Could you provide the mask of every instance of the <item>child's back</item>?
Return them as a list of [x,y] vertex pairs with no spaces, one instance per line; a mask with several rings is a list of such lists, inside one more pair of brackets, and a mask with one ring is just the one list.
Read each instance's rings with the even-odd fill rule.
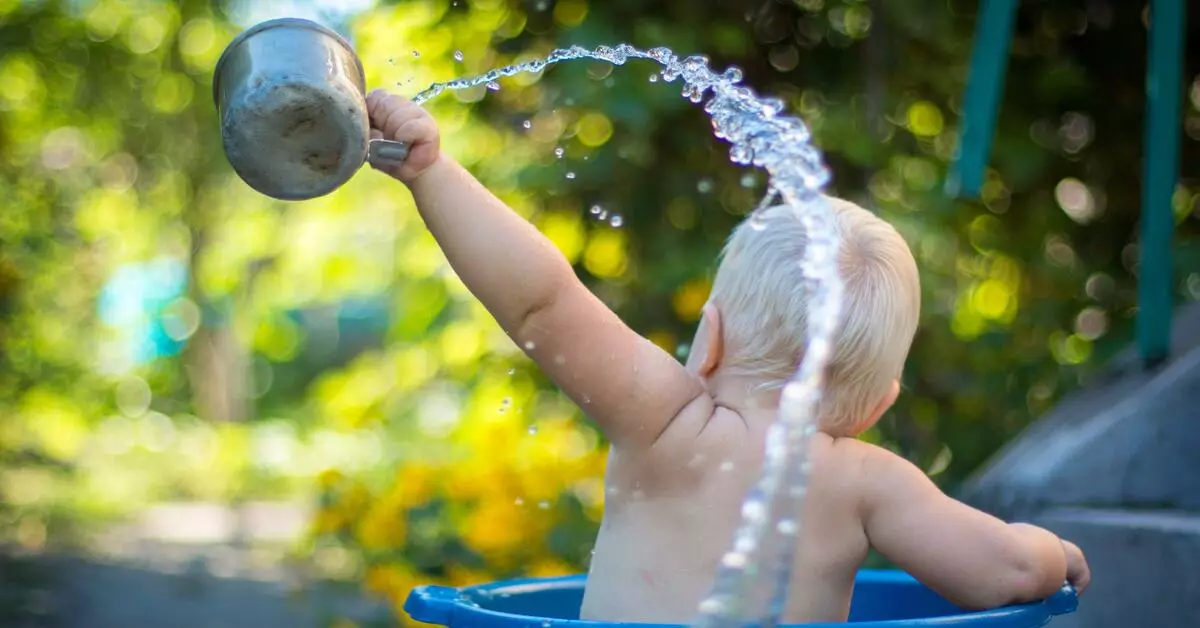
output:
[[[916,467],[888,451],[852,438],[835,438],[819,432],[810,448],[811,471],[784,621],[789,623],[846,621],[856,574],[871,546],[950,599],[966,608],[990,608],[1042,598],[1055,591],[1067,576],[1080,587],[1087,585],[1086,566],[1078,549],[1033,526],[1011,525],[945,497]],[[682,623],[696,617],[698,605],[711,588],[720,559],[729,551],[741,504],[760,469],[765,428],[748,428],[734,413],[718,408],[708,429],[712,437],[729,439],[706,450],[726,454],[689,465],[684,455],[625,465],[615,453],[610,461],[608,501],[589,576],[581,617],[588,619],[631,622]],[[763,425],[770,415],[745,418]],[[645,481],[653,477],[671,478],[670,482]]]
[[[761,447],[770,413],[748,418],[746,422],[729,410],[716,409],[706,437],[728,439],[706,449],[711,454],[690,464],[686,455],[649,461],[641,465],[610,461],[606,509],[589,575],[582,618],[615,621],[667,623],[684,623],[696,615],[698,602],[708,593],[722,556],[731,549],[734,530],[740,520],[740,507],[761,466]],[[812,473],[790,590],[787,622],[846,620],[856,570],[866,555],[868,545],[853,490],[857,450],[863,444],[818,434],[811,447]],[[639,482],[638,478],[671,478],[670,483]],[[687,483],[676,483],[683,476]]]

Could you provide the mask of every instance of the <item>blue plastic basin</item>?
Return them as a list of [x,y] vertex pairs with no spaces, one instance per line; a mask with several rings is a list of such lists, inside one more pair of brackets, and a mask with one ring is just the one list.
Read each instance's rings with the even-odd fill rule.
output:
[[[510,580],[462,588],[427,586],[414,588],[403,607],[416,621],[456,628],[549,628],[660,627],[664,625],[584,621],[578,619],[585,583],[585,575],[545,579]],[[1057,615],[1072,613],[1078,607],[1074,591],[1067,586],[1045,601],[978,612],[967,612],[953,605],[902,571],[862,570],[858,575],[849,619],[860,628],[912,628],[916,627],[1033,628],[1044,626]],[[842,624],[806,624],[810,628]]]

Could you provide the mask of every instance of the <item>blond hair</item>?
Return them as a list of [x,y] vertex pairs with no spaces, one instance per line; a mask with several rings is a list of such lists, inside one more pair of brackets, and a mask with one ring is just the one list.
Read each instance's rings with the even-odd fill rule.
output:
[[[838,265],[844,284],[844,295],[833,354],[826,371],[826,383],[819,414],[823,427],[848,428],[867,417],[889,391],[892,381],[899,378],[917,327],[920,305],[920,290],[916,264],[905,241],[892,226],[861,207],[844,200],[826,197],[834,212],[840,241]],[[792,207],[781,205],[768,208],[736,227],[722,253],[710,298],[721,315],[725,348],[724,366],[734,373],[762,378],[764,388],[781,387],[795,372],[803,353],[808,309],[805,280],[799,264],[809,240],[804,226]]]

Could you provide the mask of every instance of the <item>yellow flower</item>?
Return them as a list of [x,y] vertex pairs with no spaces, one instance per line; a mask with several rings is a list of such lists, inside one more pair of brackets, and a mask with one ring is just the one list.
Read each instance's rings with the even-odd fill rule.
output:
[[505,497],[510,500],[515,497],[512,492],[515,483],[512,470],[506,466],[506,462],[495,454],[486,454],[482,453],[445,469],[446,479],[446,490],[449,497],[456,501],[468,501],[476,499]]
[[521,508],[532,508],[539,514],[543,515],[542,520],[549,519],[548,513],[542,511],[531,505],[525,504],[519,506],[506,499],[488,499],[481,502],[478,508],[469,516],[462,532],[463,541],[470,547],[485,556],[505,555],[523,546],[530,540],[539,536],[538,532],[529,517],[523,516]]
[[334,509],[322,508],[317,513],[312,524],[313,532],[318,535],[331,534],[336,532],[344,525],[344,520],[340,513]]
[[365,487],[361,484],[356,482],[349,485],[341,494],[337,503],[337,508],[343,512],[347,519],[353,519],[358,517],[369,504],[371,496]]
[[403,511],[396,509],[385,503],[380,503],[375,505],[359,523],[356,530],[356,535],[363,548],[369,550],[379,550],[402,547],[406,539],[407,527]]
[[413,463],[401,467],[397,473],[392,486],[385,500],[398,507],[409,508],[425,504],[432,500],[437,490],[437,481],[442,471],[425,464]]
[[579,569],[564,562],[555,557],[544,557],[531,564],[527,571],[528,577],[535,578],[547,578],[568,575],[573,575],[581,572]]
[[703,307],[707,301],[711,288],[711,282],[706,279],[698,279],[686,283],[678,289],[672,298],[672,306],[680,320],[687,322],[693,322],[699,319]]
[[333,488],[334,486],[342,481],[344,477],[340,471],[336,469],[327,469],[318,474],[316,480],[317,484],[320,489],[327,491]]
[[382,597],[394,602],[402,604],[412,588],[421,584],[411,571],[397,564],[385,564],[369,567],[364,580],[364,586],[369,593]]
[[493,575],[486,571],[472,569],[458,564],[450,564],[446,566],[447,581],[450,586],[459,587],[468,586],[485,583],[494,580]]

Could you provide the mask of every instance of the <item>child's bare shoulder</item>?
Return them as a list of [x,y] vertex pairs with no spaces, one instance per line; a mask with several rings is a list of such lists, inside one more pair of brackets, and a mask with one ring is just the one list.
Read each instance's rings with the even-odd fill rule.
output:
[[873,444],[851,437],[838,437],[824,436],[829,442],[827,457],[830,464],[846,467],[842,470],[849,471],[855,467],[870,463],[878,457],[895,456],[892,452]]
[[824,466],[838,479],[841,490],[853,496],[863,512],[869,512],[880,504],[893,502],[902,494],[908,499],[925,499],[942,495],[923,470],[904,457],[883,447],[852,438],[836,438]]
[[813,451],[820,459],[814,461],[820,473],[834,477],[844,490],[852,491],[862,497],[866,497],[877,490],[880,483],[888,481],[887,476],[901,471],[903,466],[912,466],[904,458],[885,448],[852,437],[826,437],[830,443],[823,450]]

